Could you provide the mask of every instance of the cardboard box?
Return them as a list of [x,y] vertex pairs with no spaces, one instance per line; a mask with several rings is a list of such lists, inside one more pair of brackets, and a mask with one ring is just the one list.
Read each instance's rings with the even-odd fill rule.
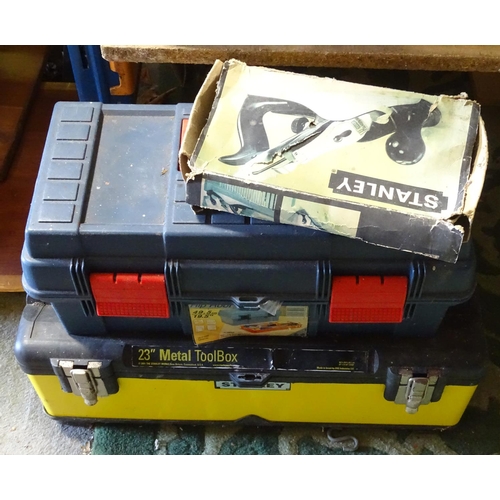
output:
[[416,253],[451,262],[456,261],[463,241],[469,237],[475,210],[482,189],[487,163],[487,142],[479,105],[465,96],[432,96],[248,66],[236,60],[216,61],[196,99],[180,152],[181,169],[186,182],[187,201],[194,207],[208,208],[271,221],[308,227],[363,240],[369,243]]

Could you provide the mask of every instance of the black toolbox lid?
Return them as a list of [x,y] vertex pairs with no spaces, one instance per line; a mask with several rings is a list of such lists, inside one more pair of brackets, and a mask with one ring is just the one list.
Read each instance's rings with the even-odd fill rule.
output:
[[[345,335],[309,338],[290,337],[282,338],[242,337],[229,339],[198,347],[182,334],[165,336],[165,332],[115,337],[73,337],[67,334],[51,306],[36,302],[25,307],[16,340],[15,355],[24,372],[33,375],[53,375],[51,359],[109,360],[117,377],[185,378],[209,380],[223,372],[246,371],[260,371],[270,373],[284,379],[356,383],[385,383],[389,373],[407,367],[419,374],[430,370],[439,370],[448,385],[476,385],[484,375],[487,356],[486,344],[476,298],[464,304],[450,308],[436,336],[426,339],[377,335],[349,336]],[[138,356],[146,348],[151,355],[151,363],[141,363]],[[160,354],[168,351],[181,354],[175,357]],[[189,363],[186,357],[182,353],[191,352]],[[198,367],[194,362],[198,358]]]

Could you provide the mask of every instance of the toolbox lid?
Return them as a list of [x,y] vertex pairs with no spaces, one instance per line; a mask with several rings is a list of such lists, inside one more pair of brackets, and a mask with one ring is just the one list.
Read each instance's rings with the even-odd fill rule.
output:
[[93,253],[104,254],[150,255],[163,253],[163,230],[169,183],[167,174],[170,168],[176,168],[181,114],[188,112],[189,104],[182,109],[174,106],[150,105],[109,105],[89,102],[71,103],[60,102],[55,105],[41,162],[26,231],[26,246],[32,257],[58,258],[68,256],[81,256]]

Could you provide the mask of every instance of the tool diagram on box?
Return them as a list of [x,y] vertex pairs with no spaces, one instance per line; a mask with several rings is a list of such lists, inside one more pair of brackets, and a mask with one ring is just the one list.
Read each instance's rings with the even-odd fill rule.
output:
[[[328,151],[378,139],[388,135],[385,145],[385,152],[392,161],[401,165],[414,165],[424,157],[427,148],[421,134],[424,127],[434,127],[440,122],[441,114],[437,107],[423,98],[414,103],[391,106],[384,109],[374,109],[345,120],[332,120],[321,117],[311,109],[297,102],[262,96],[248,95],[238,114],[238,133],[241,147],[238,152],[218,158],[221,162],[233,166],[242,166],[241,172],[256,176],[272,169],[277,173],[284,174],[293,171],[298,164],[304,163]],[[282,130],[285,139],[273,144],[269,136],[270,132],[266,128],[266,118],[271,114],[291,117],[288,130]]]

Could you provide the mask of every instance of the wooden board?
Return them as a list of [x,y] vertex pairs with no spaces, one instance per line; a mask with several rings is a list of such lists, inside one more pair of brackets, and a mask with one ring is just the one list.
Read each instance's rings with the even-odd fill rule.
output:
[[22,130],[22,126],[40,77],[43,67],[47,50],[45,46],[0,46],[0,181],[7,176]]
[[406,45],[376,46],[290,45],[270,46],[254,45],[250,46],[238,45],[189,45],[154,46],[124,45],[102,45],[101,51],[104,58],[109,61],[122,61],[148,63],[172,63],[211,64],[217,59],[226,60],[234,57],[250,65],[281,66],[293,66],[388,69],[470,71],[496,72],[500,70],[500,46],[438,46],[424,45],[420,46]]
[[20,258],[24,237],[24,231],[33,191],[48,128],[54,104],[58,101],[79,100],[74,85],[68,84],[52,84],[43,84],[36,93],[25,123],[15,155],[13,159],[9,175],[5,181],[0,183],[0,291],[6,291],[13,292],[22,291]]

